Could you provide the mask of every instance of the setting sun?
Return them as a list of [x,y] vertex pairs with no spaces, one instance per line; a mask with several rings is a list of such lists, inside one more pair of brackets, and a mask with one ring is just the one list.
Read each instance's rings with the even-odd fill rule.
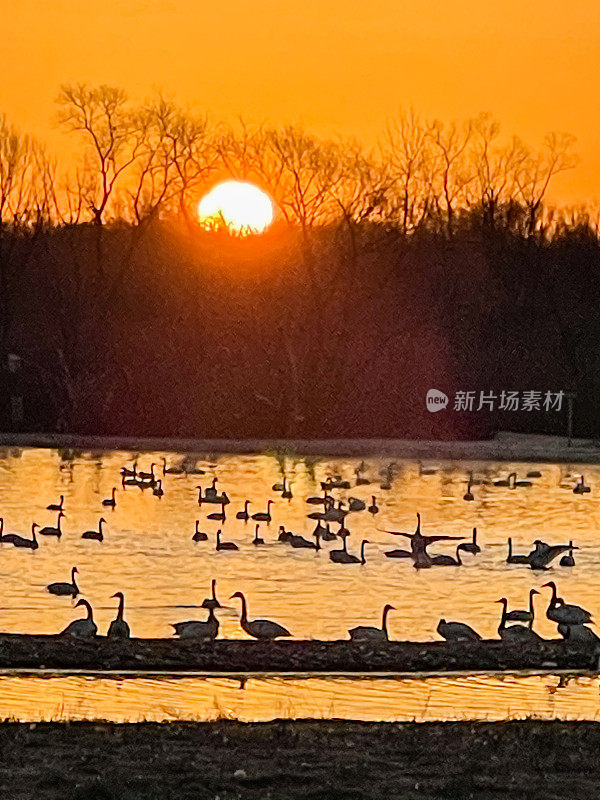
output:
[[269,196],[259,188],[251,183],[234,180],[229,180],[215,186],[203,197],[198,206],[198,214],[200,221],[210,227],[224,225],[230,230],[237,233],[263,233],[273,221],[273,205]]

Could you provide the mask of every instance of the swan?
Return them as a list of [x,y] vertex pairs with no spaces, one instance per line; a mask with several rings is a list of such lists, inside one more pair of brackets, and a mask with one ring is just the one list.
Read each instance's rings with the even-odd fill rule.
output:
[[582,474],[580,480],[574,488],[573,493],[577,494],[581,494],[588,493],[591,491],[590,487],[585,485],[584,481],[584,477]]
[[552,588],[552,595],[546,612],[546,616],[549,620],[567,625],[578,625],[587,623],[592,621],[592,616],[588,611],[579,606],[562,602],[558,603],[557,591],[555,583],[551,581],[542,586]]
[[322,514],[320,518],[325,521],[339,522],[343,521],[348,512],[343,509],[344,501],[339,501],[337,509],[333,506],[329,508]]
[[371,496],[371,504],[367,510],[369,514],[373,514],[373,516],[378,513],[379,513],[379,507],[377,504],[377,499],[373,493]]
[[130,627],[123,617],[124,611],[124,596],[122,592],[117,592],[111,596],[114,598],[119,598],[117,617],[111,621],[107,634],[108,638],[117,638],[121,639],[126,638],[130,638]]
[[97,632],[97,627],[93,620],[93,613],[90,604],[84,599],[80,599],[74,607],[83,606],[87,609],[87,618],[76,620],[70,623],[59,635],[67,635],[78,638],[94,638]]
[[221,512],[214,512],[207,515],[207,519],[215,520],[225,522],[226,516],[225,505],[221,505]]
[[402,549],[395,549],[393,550],[384,552],[384,555],[389,558],[412,558],[412,552]]
[[152,491],[154,496],[158,496],[160,497],[164,495],[164,491],[162,488],[162,479],[157,479],[155,487],[154,485]]
[[102,505],[107,507],[111,507],[114,509],[116,506],[116,487],[112,488],[111,498],[103,499],[102,501]]
[[432,565],[431,557],[427,552],[427,547],[436,541],[457,540],[461,540],[465,537],[459,536],[460,537],[444,535],[425,536],[421,534],[421,515],[417,511],[417,527],[414,533],[410,534],[405,532],[385,530],[384,532],[394,535],[402,536],[409,539],[411,543],[411,556],[413,560],[413,566],[419,569],[424,568],[428,568]]
[[83,539],[90,539],[100,541],[102,542],[104,537],[102,529],[102,525],[106,523],[106,521],[102,516],[98,523],[98,530],[88,530],[83,533],[81,537]]
[[250,499],[244,502],[244,510],[236,512],[236,518],[246,521],[250,518],[248,507],[251,503]]
[[333,498],[324,492],[323,496],[311,496],[307,498],[305,502],[309,504],[315,505],[319,505],[321,504],[326,505],[329,503],[333,502]]
[[212,578],[211,585],[211,597],[204,599],[201,605],[202,608],[211,609],[223,608],[216,596],[216,580]]
[[450,642],[473,641],[480,641],[481,637],[472,627],[460,622],[448,622],[444,619],[440,619],[436,630],[443,639]]
[[361,541],[360,558],[347,552],[346,541],[346,537],[344,537],[342,549],[329,551],[329,559],[335,563],[346,564],[360,563],[363,566],[366,562],[364,553],[365,551],[365,545],[370,541],[365,539]]
[[365,502],[359,499],[354,497],[350,497],[348,502],[349,506],[349,511],[358,511],[365,510],[366,506]]
[[471,491],[472,484],[472,480],[470,477],[467,486],[467,490],[463,497],[463,500],[468,501],[472,501],[474,500],[474,496]]
[[242,608],[240,620],[241,628],[252,637],[261,640],[271,641],[281,637],[289,637],[293,635],[284,627],[272,621],[260,619],[251,621],[247,619],[247,604],[244,595],[240,592],[235,592],[230,599],[237,598],[241,600]]
[[354,471],[356,478],[356,486],[363,485],[367,485],[370,483],[369,479],[362,476],[362,473],[366,471],[367,467],[364,460]]
[[137,475],[138,479],[142,481],[155,481],[154,468],[156,466],[155,462],[151,462],[150,472],[146,472],[142,471],[138,472]]
[[534,611],[533,596],[540,593],[535,589],[531,589],[529,593],[529,610],[520,609],[516,609],[505,613],[505,617],[506,621],[529,622],[531,628],[534,618]]
[[351,488],[350,482],[341,478],[342,477],[338,475],[333,478],[329,478],[325,481],[320,483],[321,488],[325,491],[336,488],[337,489],[347,489]]
[[575,560],[573,554],[573,543],[570,539],[569,544],[570,548],[568,554],[563,555],[559,563],[561,566],[570,567],[575,566]]
[[293,496],[292,490],[293,482],[289,482],[287,488],[282,492],[281,497],[284,499],[292,500]]
[[436,566],[462,566],[462,562],[460,558],[460,551],[464,548],[464,544],[459,544],[456,549],[456,557],[449,555],[435,555],[430,557],[430,564]]
[[516,474],[513,483],[512,488],[523,487],[530,487],[533,485],[531,481],[523,480],[516,480]]
[[419,461],[418,465],[419,471],[419,476],[426,475],[431,475],[436,473],[437,472],[437,468],[433,467],[424,467],[420,461]]
[[133,470],[126,467],[122,467],[120,471],[122,478],[131,477],[137,477],[137,458],[133,465]]
[[285,491],[286,487],[286,477],[284,476],[282,482],[277,482],[272,485],[272,491],[278,492],[282,492]]
[[315,535],[315,542],[310,541],[303,537],[299,535],[292,535],[289,542],[292,547],[296,549],[309,549],[320,550],[320,537],[318,531]]
[[278,541],[283,542],[289,542],[293,535],[290,531],[286,531],[284,526],[280,524],[279,529]]
[[11,533],[13,534],[3,534],[4,523],[4,519],[0,516],[0,542],[8,543],[12,543],[17,534]]
[[55,582],[50,584],[46,587],[48,592],[55,595],[76,597],[79,593],[79,589],[74,576],[78,573],[77,567],[73,567],[71,571],[71,582]]
[[213,640],[217,638],[219,627],[219,622],[215,615],[214,609],[210,608],[206,621],[197,621],[193,620],[171,624],[175,631],[174,635],[180,638],[194,638],[202,640]]
[[56,503],[51,504],[46,507],[47,509],[48,510],[61,512],[63,509],[64,500],[64,496],[60,494],[60,501],[58,504]]
[[240,549],[235,543],[226,541],[222,542],[220,537],[221,535],[221,529],[218,529],[216,535],[216,550],[218,551],[227,550],[231,551]]
[[563,545],[550,546],[540,540],[534,542],[536,548],[528,554],[528,561],[531,569],[536,570],[545,570],[554,558],[566,551],[571,551],[579,548],[575,546]]
[[272,518],[270,511],[270,506],[275,502],[269,499],[267,502],[267,508],[266,512],[258,512],[252,515],[251,519],[258,521],[263,521],[270,522]]
[[61,510],[57,517],[57,522],[56,526],[46,526],[40,529],[38,533],[42,535],[51,535],[56,536],[60,538],[62,534],[61,525],[61,520],[66,516]]
[[32,539],[27,539],[20,536],[16,535],[12,539],[12,543],[15,547],[27,549],[34,550],[38,549],[39,545],[37,541],[35,529],[40,527],[37,523],[33,523],[31,528],[32,532]]
[[[207,499],[213,498],[217,496],[216,484],[218,480],[215,476],[212,481],[211,486],[205,490],[205,496]],[[199,488],[201,487],[196,487]]]
[[192,537],[192,540],[196,542],[199,541],[204,541],[208,540],[208,534],[204,533],[199,530],[199,520],[195,520],[195,532]]
[[507,615],[506,611],[507,607],[507,598],[502,598],[496,602],[502,604],[503,608],[501,620],[498,629],[498,634],[503,642],[514,643],[538,642],[542,641],[541,637],[532,630],[532,621],[528,626],[518,625],[513,625],[506,628]]
[[[320,539],[323,541],[333,541],[337,539],[337,534],[333,533],[330,529],[330,525],[328,522],[325,527],[324,532],[319,533]],[[318,527],[313,534],[316,535]]]
[[584,624],[578,625],[567,625],[560,623],[562,624],[558,624],[558,632],[565,640],[587,644],[596,645],[600,642],[600,638],[589,628]]
[[531,470],[527,472],[526,477],[529,478],[540,478],[542,477],[542,473],[538,470]]
[[392,605],[386,604],[383,609],[381,628],[369,626],[358,626],[349,630],[349,636],[352,641],[388,641],[387,618],[389,611],[396,609]]
[[508,478],[499,480],[493,482],[493,485],[497,487],[512,487],[513,480],[516,480],[517,474],[513,472],[509,474]]
[[185,474],[185,469],[181,466],[175,466],[167,467],[167,459],[164,457],[162,457],[162,472],[163,476],[168,474],[179,475]]
[[506,559],[506,563],[515,564],[529,564],[529,557],[526,555],[513,555],[512,548],[512,538],[508,537],[508,554]]
[[257,545],[263,545],[265,544],[264,539],[258,536],[258,533],[260,526],[258,523],[255,527],[255,535],[252,541],[252,544]]
[[472,531],[472,541],[468,543],[462,544],[462,550],[469,553],[474,554],[481,552],[481,548],[477,543],[477,529],[475,526]]

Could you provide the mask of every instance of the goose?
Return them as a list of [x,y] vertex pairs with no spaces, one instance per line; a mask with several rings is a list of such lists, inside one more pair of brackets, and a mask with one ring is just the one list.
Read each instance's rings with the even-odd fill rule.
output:
[[51,504],[46,507],[47,509],[48,510],[61,512],[63,509],[64,500],[64,496],[60,494],[60,502]]
[[221,505],[221,512],[214,512],[207,515],[207,519],[215,520],[225,522],[226,516],[225,505]]
[[289,482],[287,488],[282,491],[281,498],[290,500],[293,498],[293,494],[291,489],[293,485],[293,482]]
[[460,622],[448,622],[441,618],[436,629],[440,636],[447,641],[451,642],[472,641],[480,641],[481,637],[472,627]]
[[265,544],[264,539],[258,536],[258,533],[260,526],[258,523],[255,527],[255,535],[252,541],[252,544],[257,545],[263,545]]
[[133,462],[133,467],[134,468],[130,469],[126,467],[122,467],[120,471],[122,478],[131,477],[137,477],[137,460]]
[[158,479],[155,486],[153,486],[152,492],[154,496],[158,496],[160,497],[164,495],[164,491],[162,488],[162,480]]
[[218,551],[227,550],[231,551],[240,549],[235,543],[226,541],[222,542],[220,537],[221,535],[221,529],[218,529],[216,535],[216,550]]
[[541,586],[552,588],[552,595],[546,612],[546,616],[549,620],[567,625],[576,625],[585,624],[592,621],[592,616],[588,611],[579,606],[571,604],[566,604],[557,597],[557,591],[555,582],[551,581]]
[[244,510],[236,512],[236,518],[246,521],[250,518],[248,507],[251,503],[250,499],[244,502]]
[[534,611],[533,596],[540,593],[535,589],[531,589],[529,593],[529,610],[520,609],[516,609],[505,613],[505,617],[506,621],[528,622],[532,625],[534,618]]
[[71,582],[56,582],[49,584],[46,588],[48,592],[54,595],[75,597],[80,593],[74,575],[78,573],[77,567],[73,567],[71,571]]
[[107,498],[102,500],[102,505],[107,507],[111,507],[114,509],[116,506],[116,487],[112,488],[111,498]]
[[481,548],[477,543],[477,529],[475,526],[472,531],[472,541],[468,543],[462,544],[462,550],[469,553],[474,554],[481,552]]
[[284,627],[272,621],[259,619],[250,621],[247,617],[247,605],[245,597],[242,592],[235,592],[230,599],[237,598],[241,600],[242,607],[240,621],[241,628],[248,634],[254,638],[261,640],[271,641],[281,637],[289,637],[293,635]]
[[164,457],[162,457],[162,472],[163,476],[168,474],[179,475],[185,474],[186,472],[182,466],[175,466],[167,467],[167,459]]
[[38,534],[45,535],[49,535],[56,536],[60,538],[62,536],[61,523],[62,518],[65,518],[66,515],[60,510],[57,517],[57,522],[56,526],[46,526],[42,528],[38,531]]
[[195,520],[195,531],[191,539],[196,542],[199,541],[204,541],[208,540],[208,534],[204,533],[199,530],[199,520]]
[[468,501],[472,501],[474,500],[474,496],[471,491],[472,483],[472,481],[470,477],[467,486],[467,490],[463,497],[463,500]]
[[561,566],[570,567],[575,566],[575,560],[573,554],[573,543],[570,539],[569,544],[570,548],[568,554],[563,555],[559,563]]
[[289,542],[293,535],[291,532],[285,530],[285,526],[281,525],[280,524],[279,529],[278,541],[285,542]]
[[456,557],[449,555],[434,555],[430,557],[432,566],[462,566],[462,562],[460,556],[460,552],[464,546],[463,544],[459,544],[456,549]]
[[529,557],[526,555],[513,555],[512,548],[512,538],[508,537],[508,554],[506,559],[506,563],[515,564],[529,564]]
[[349,507],[349,511],[358,511],[365,510],[366,506],[365,502],[359,499],[354,497],[350,497],[348,503]]
[[519,625],[514,625],[506,627],[507,616],[506,612],[507,606],[507,598],[500,598],[497,602],[503,605],[502,617],[498,629],[498,634],[503,642],[514,643],[538,642],[542,641],[541,637],[532,630],[531,623],[527,626]]
[[39,524],[33,522],[31,530],[32,532],[32,539],[27,539],[20,536],[16,535],[12,539],[12,543],[14,547],[33,550],[37,550],[39,546],[36,536],[36,528],[39,528]]
[[108,629],[107,636],[109,638],[117,638],[121,639],[126,638],[130,638],[130,627],[123,617],[124,611],[124,596],[122,592],[117,592],[110,597],[119,599],[118,609],[116,618],[112,620]]
[[347,552],[346,537],[344,537],[343,542],[342,549],[329,551],[329,559],[335,563],[348,564],[360,563],[362,565],[366,564],[365,553],[365,545],[370,541],[365,539],[361,541],[360,558]]
[[83,539],[89,539],[96,540],[102,542],[104,537],[102,529],[102,525],[106,523],[106,521],[102,516],[98,523],[98,530],[88,530],[83,533],[81,537]]
[[213,609],[222,608],[222,606],[218,600],[216,596],[216,580],[212,578],[211,585],[211,597],[204,599],[201,605],[202,608]]
[[270,522],[272,518],[270,512],[270,507],[273,503],[273,501],[269,499],[267,502],[267,508],[266,512],[258,512],[252,515],[251,519],[258,521],[263,521]]
[[573,493],[577,494],[581,494],[588,493],[591,491],[590,487],[585,485],[584,481],[584,477],[582,474],[580,480],[574,488]]
[[320,550],[320,538],[318,532],[315,535],[315,542],[310,541],[299,535],[293,535],[289,541],[291,546],[296,549],[309,549]]
[[219,627],[219,622],[215,615],[214,609],[210,608],[206,621],[197,621],[193,620],[171,624],[175,631],[174,635],[180,638],[194,638],[202,640],[213,640],[217,638]]
[[381,628],[370,626],[358,626],[349,630],[349,636],[352,641],[388,641],[387,618],[389,611],[396,609],[392,605],[386,604],[383,609]]
[[91,606],[86,599],[80,599],[74,607],[83,606],[87,609],[87,618],[76,620],[70,623],[59,635],[63,636],[67,635],[78,638],[92,638],[96,636],[97,631],[97,627],[93,620],[93,614]]
[[528,556],[529,565],[532,570],[543,570],[547,569],[552,560],[562,553],[579,548],[575,546],[563,545],[550,546],[539,540],[534,541],[536,547]]
[[581,643],[595,645],[600,644],[600,638],[589,628],[584,624],[576,625],[567,625],[560,623],[558,626],[558,633],[566,640]]
[[513,472],[505,479],[501,479],[493,482],[493,485],[497,487],[512,487],[513,480],[516,480],[517,474]]

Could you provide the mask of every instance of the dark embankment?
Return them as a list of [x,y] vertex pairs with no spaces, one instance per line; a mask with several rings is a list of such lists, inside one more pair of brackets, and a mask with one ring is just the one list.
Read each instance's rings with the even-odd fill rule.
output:
[[370,723],[298,721],[248,724],[234,722],[118,725],[88,723],[31,725],[10,723],[0,726],[0,780],[4,796],[13,800],[159,800],[243,800],[250,798],[333,800],[341,799],[464,800],[536,799],[553,800],[597,798],[600,784],[600,727],[599,723],[525,722],[491,723]]
[[213,642],[181,641],[170,639],[135,639],[116,641],[100,637],[86,642],[66,637],[1,634],[0,639],[0,669],[35,669],[138,670],[174,672],[186,671],[249,672],[267,671],[280,672],[399,672],[544,669],[597,670],[598,655],[594,650],[557,640],[548,641],[538,645],[508,645],[498,641],[466,643],[426,642],[351,643],[347,641],[319,641],[261,642],[237,640],[220,640]]

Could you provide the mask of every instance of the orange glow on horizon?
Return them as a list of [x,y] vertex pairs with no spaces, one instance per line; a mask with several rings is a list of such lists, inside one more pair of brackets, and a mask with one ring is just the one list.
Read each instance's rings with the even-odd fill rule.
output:
[[273,205],[268,195],[254,184],[245,181],[229,180],[218,184],[209,191],[201,200],[198,205],[198,215],[200,222],[209,228],[224,226],[232,232],[242,234],[252,233],[256,234],[263,233],[271,224],[273,220]]

